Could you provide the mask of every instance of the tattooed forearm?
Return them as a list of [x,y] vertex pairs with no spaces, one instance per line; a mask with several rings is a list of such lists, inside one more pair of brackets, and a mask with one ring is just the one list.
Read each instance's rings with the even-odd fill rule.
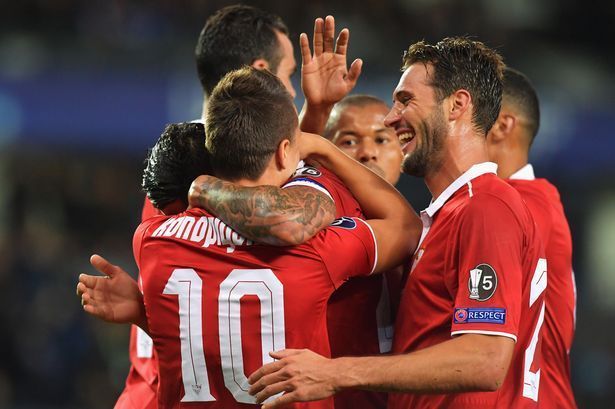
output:
[[189,195],[189,202],[192,207],[201,207],[220,218],[223,222],[247,238],[260,243],[280,246],[300,244],[312,238],[317,232],[330,224],[335,216],[335,204],[326,194],[309,187],[294,187],[283,189],[273,186],[243,187],[208,176],[201,176],[192,184]]

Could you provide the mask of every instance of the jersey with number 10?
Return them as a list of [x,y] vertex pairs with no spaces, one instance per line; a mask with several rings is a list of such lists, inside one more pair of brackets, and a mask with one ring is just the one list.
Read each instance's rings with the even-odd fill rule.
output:
[[[160,409],[173,408],[242,408],[254,403],[254,398],[248,394],[247,377],[262,365],[272,361],[268,352],[287,348],[308,348],[326,356],[330,354],[326,325],[327,300],[334,289],[351,276],[371,274],[376,261],[375,243],[371,229],[363,220],[348,218],[339,220],[305,244],[296,247],[280,248],[258,245],[242,237],[214,217],[199,208],[171,217],[156,217],[145,222],[135,232],[133,245],[136,260],[140,270],[148,323],[158,357],[159,369],[158,405]],[[332,398],[324,401],[296,404],[295,408],[333,408]]]

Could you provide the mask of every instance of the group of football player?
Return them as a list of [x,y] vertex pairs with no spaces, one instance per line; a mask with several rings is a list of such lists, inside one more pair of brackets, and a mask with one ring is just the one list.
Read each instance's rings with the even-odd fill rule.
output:
[[[134,235],[133,248],[139,271],[138,281],[100,256],[92,255],[91,264],[104,275],[80,275],[77,291],[86,312],[106,321],[131,324],[130,372],[116,409],[264,407],[331,408],[576,408],[570,381],[569,355],[575,328],[575,293],[570,232],[557,189],[545,179],[536,178],[527,155],[540,125],[537,94],[525,75],[504,65],[501,55],[481,42],[461,37],[411,44],[403,56],[401,78],[393,91],[393,107],[372,95],[349,95],[361,74],[362,60],[347,64],[348,28],[336,34],[334,17],[316,18],[311,45],[307,34],[300,35],[301,86],[306,102],[299,115],[293,103],[295,93],[290,78],[296,67],[289,30],[278,16],[253,7],[240,5],[221,8],[206,21],[195,50],[197,70],[205,95],[202,120],[168,125],[148,155],[142,181],[146,196],[142,220]],[[394,187],[401,172],[423,178],[434,199],[419,216]]]

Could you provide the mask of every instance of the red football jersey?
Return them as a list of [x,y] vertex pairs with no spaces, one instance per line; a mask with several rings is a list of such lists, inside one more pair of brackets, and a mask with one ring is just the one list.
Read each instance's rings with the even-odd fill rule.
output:
[[359,204],[352,194],[335,174],[325,168],[318,168],[306,165],[297,169],[293,176],[282,188],[286,188],[296,186],[307,186],[312,187],[328,195],[334,201],[336,208],[336,217],[355,217],[364,218]]
[[[330,355],[326,324],[326,305],[331,292],[350,277],[371,274],[376,262],[375,238],[366,222],[355,218],[339,219],[308,242],[296,247],[275,247],[259,245],[247,240],[201,209],[192,209],[177,216],[152,218],[141,224],[135,233],[133,245],[136,261],[140,270],[149,328],[158,357],[159,369],[158,405],[160,409],[189,407],[218,408],[244,407],[255,401],[248,393],[247,377],[262,365],[272,361],[268,352],[286,348],[309,348],[326,356]],[[333,408],[333,399],[294,405],[298,408]]]
[[576,295],[574,275],[572,267],[572,241],[570,231],[558,190],[545,179],[535,179],[531,165],[527,165],[509,178],[508,183],[518,191],[526,203],[541,233],[545,247],[546,258],[548,263],[549,277],[546,292],[546,307],[542,346],[543,363],[539,398],[543,407],[563,408],[576,408],[570,377],[570,359],[569,354],[574,336],[575,326]]
[[163,214],[160,210],[156,208],[148,198],[147,195],[144,200],[143,208],[142,210],[141,221],[144,221],[152,217],[156,216],[163,215]]
[[539,235],[529,211],[516,191],[495,175],[496,165],[492,163],[482,163],[474,166],[447,188],[421,215],[424,225],[423,237],[415,255],[415,260],[404,289],[397,317],[393,353],[408,353],[447,341],[453,336],[470,333],[487,334],[508,337],[516,341],[510,369],[500,389],[495,392],[477,392],[440,395],[389,394],[389,408],[523,408],[536,407],[541,376],[541,329],[544,319],[544,292],[547,282],[546,263]]
[[[135,325],[131,325],[129,347],[130,370],[125,383],[125,387],[115,405],[113,409],[157,409],[157,376],[158,372],[155,353],[153,350],[153,343],[151,338],[142,330]],[[161,211],[154,207],[149,199],[145,196],[142,212],[142,216],[141,220],[144,221],[152,217],[162,215]]]
[[[346,282],[334,292],[328,303],[327,322],[331,352],[331,357],[350,356],[364,356],[390,352],[393,336],[393,306],[399,298],[400,289],[399,280],[395,280],[396,272],[362,277],[354,277]],[[359,204],[352,194],[337,176],[325,168],[316,168],[309,165],[297,170],[294,176],[285,186],[311,186],[324,192],[332,198],[336,206],[336,217],[346,216],[364,218]],[[358,390],[346,390],[334,395],[336,409],[373,409],[386,407],[386,393]]]

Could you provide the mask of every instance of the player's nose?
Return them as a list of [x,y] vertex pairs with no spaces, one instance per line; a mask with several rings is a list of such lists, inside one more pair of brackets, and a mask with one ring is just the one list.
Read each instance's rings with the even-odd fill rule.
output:
[[357,150],[357,159],[363,163],[371,161],[377,161],[379,152],[377,144],[372,139],[367,138],[362,141]]
[[393,105],[393,106],[384,119],[384,125],[387,127],[395,128],[396,126],[399,122],[401,118],[401,113],[400,109],[395,106],[397,105]]

